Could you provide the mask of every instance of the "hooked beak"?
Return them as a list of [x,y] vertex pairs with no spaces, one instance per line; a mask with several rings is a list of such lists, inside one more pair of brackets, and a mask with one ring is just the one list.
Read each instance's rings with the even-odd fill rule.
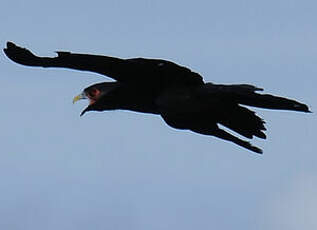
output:
[[[88,99],[88,98],[84,92],[82,92],[82,93],[78,95],[73,98],[73,104],[78,101],[82,99]],[[80,116],[82,116],[88,111],[90,106],[89,106],[81,112]]]
[[78,101],[82,99],[87,99],[87,97],[83,91],[82,93],[78,95],[73,98],[73,104]]

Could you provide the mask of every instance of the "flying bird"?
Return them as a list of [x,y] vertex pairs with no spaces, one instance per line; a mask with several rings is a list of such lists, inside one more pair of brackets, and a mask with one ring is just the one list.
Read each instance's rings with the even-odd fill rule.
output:
[[235,84],[229,85],[205,83],[201,75],[187,68],[166,60],[156,59],[137,58],[123,59],[115,57],[57,51],[57,57],[41,57],[37,56],[27,49],[18,46],[11,42],[7,42],[7,46],[4,51],[8,58],[17,63],[28,66],[49,67],[60,67],[84,71],[89,71],[104,75],[116,80],[112,82],[104,82],[92,85],[84,89],[82,93],[75,97],[73,102],[83,99],[89,99],[89,105],[82,111],[81,116],[88,111],[96,111],[115,110],[119,109],[160,115],[167,124],[175,129],[189,130],[201,134],[213,136],[229,141],[257,153],[262,153],[262,150],[249,142],[241,139],[220,128],[220,124],[247,138],[251,139],[255,136],[266,140],[264,121],[252,111],[245,106],[279,110],[288,110],[304,112],[310,112],[308,106],[295,100],[267,94],[259,94],[263,89],[247,84]]

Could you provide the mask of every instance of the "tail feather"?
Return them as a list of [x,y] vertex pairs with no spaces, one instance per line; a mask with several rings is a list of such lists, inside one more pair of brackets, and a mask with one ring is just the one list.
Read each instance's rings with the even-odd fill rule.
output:
[[297,101],[291,99],[265,94],[249,93],[251,94],[247,94],[237,95],[237,103],[257,107],[270,109],[285,110],[289,110],[305,112],[310,112],[308,106]]
[[217,96],[229,101],[233,102],[233,101],[239,104],[269,109],[284,110],[289,110],[305,112],[310,112],[308,106],[295,100],[277,96],[266,94],[260,94],[255,91],[260,91],[264,90],[255,86],[246,84],[224,85],[218,84],[206,83],[201,90],[205,95],[209,95],[214,97]]

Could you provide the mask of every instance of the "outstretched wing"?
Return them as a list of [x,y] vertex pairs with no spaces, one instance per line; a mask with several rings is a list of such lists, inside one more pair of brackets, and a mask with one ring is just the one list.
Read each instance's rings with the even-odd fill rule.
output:
[[203,84],[202,77],[198,74],[193,72],[189,69],[178,65],[172,62],[164,60],[139,58],[128,59],[124,59],[106,56],[83,54],[79,54],[67,52],[57,52],[57,57],[40,57],[35,55],[27,49],[16,46],[13,42],[8,42],[7,46],[4,50],[5,54],[13,61],[20,64],[28,66],[53,67],[61,67],[85,71],[89,71],[101,74],[122,82],[138,82],[142,81],[163,84],[183,84],[190,85]]

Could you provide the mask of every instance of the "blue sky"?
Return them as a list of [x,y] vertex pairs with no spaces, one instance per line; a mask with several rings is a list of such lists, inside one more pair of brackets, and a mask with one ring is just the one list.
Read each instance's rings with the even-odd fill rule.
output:
[[[218,139],[172,129],[165,124],[160,117],[124,111],[88,113],[83,117],[78,117],[87,102],[71,105],[72,98],[88,85],[98,82],[112,80],[90,73],[58,69],[27,68],[13,63],[1,53],[0,58],[2,104],[0,126],[1,151],[0,170],[0,228],[13,230],[24,229],[151,229],[155,230],[168,229],[317,229],[317,197],[317,156],[315,148],[317,122],[315,113],[307,114],[292,112],[256,110],[266,121],[268,140],[253,139],[253,143],[263,148],[265,154],[260,156]],[[316,1],[284,1],[280,0],[254,1],[167,1],[121,1],[36,1],[6,0],[1,2],[1,21],[0,42],[2,48],[8,39],[30,49],[39,55],[52,56],[56,50],[101,54],[125,58],[132,57],[164,58],[189,67],[203,75],[206,81],[218,83],[251,83],[263,88],[269,93],[290,97],[306,103],[315,111],[317,107],[316,85],[317,31]]]

